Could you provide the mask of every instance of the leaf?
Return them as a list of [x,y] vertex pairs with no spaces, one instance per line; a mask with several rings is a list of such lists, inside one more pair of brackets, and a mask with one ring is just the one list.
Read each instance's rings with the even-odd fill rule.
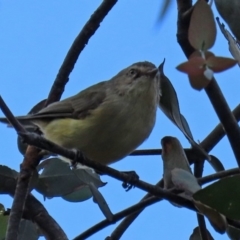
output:
[[112,220],[113,222],[113,215],[106,201],[102,195],[98,190],[94,184],[92,183],[91,183],[88,185],[91,191],[93,196],[94,202],[96,202],[104,215],[107,219],[107,220],[111,222]]
[[193,88],[197,90],[201,90],[205,88],[210,82],[209,78],[208,80],[202,73],[202,75],[196,76],[190,76],[190,75],[188,76],[189,78],[190,83]]
[[205,51],[213,46],[214,43],[216,38],[216,27],[213,14],[211,8],[206,2],[205,0],[198,0],[195,5],[191,16],[190,24],[188,32],[188,38],[191,45],[196,49]]
[[178,168],[178,169],[182,169],[191,173],[191,168],[190,168],[188,160],[182,147],[181,144],[177,138],[169,136],[165,136],[167,137],[162,138],[161,142],[162,148],[163,171],[164,187],[166,189],[172,188],[174,186],[172,180],[172,170]]
[[9,178],[10,179],[14,179],[16,180],[18,176],[18,172],[17,172],[14,170],[6,166],[2,165],[0,165],[0,176]]
[[240,238],[240,230],[232,226],[228,225],[227,228],[226,232],[227,232],[228,237],[232,240],[239,240]]
[[[226,226],[227,226],[226,222],[226,218],[214,209],[206,205],[199,201],[196,201],[194,198],[194,204],[197,209],[208,218],[209,221],[213,227],[216,231],[222,234],[226,232]],[[196,193],[196,194],[201,191],[201,190]]]
[[27,240],[25,239],[32,240],[37,240],[40,236],[40,235],[37,229],[35,224],[32,222],[28,220],[22,219],[19,226],[19,231],[18,240]]
[[164,0],[164,2],[162,4],[161,9],[159,14],[159,18],[158,21],[164,20],[163,19],[166,15],[167,12],[170,8],[170,6],[173,1],[171,0]]
[[163,69],[164,65],[164,61],[159,67],[160,77],[160,85],[162,93],[161,98],[160,96],[159,106],[160,108],[167,117],[178,127],[189,141],[193,147],[194,148],[203,156],[207,159],[209,159],[208,155],[202,147],[197,144],[194,140],[188,124],[186,120],[182,114],[181,115],[180,111],[177,95],[175,90],[170,81],[165,75]]
[[193,174],[192,173],[182,169],[176,168],[175,168],[171,171],[172,175],[172,181],[176,188],[183,190],[186,194],[191,196],[196,192],[201,189],[200,185],[199,185],[197,180]]
[[72,202],[80,202],[90,199],[92,197],[92,193],[90,189],[87,185],[83,185],[78,188],[74,189],[70,194],[63,195],[62,198],[67,201]]
[[210,155],[211,161],[209,161],[210,164],[216,172],[223,171],[226,169],[224,167],[220,160],[216,157],[212,155]]
[[199,191],[193,195],[194,200],[198,201],[214,209],[229,218],[229,219],[240,220],[240,210],[239,212],[240,204],[240,175],[236,175],[228,177],[227,177],[220,180],[214,183]]
[[[199,227],[195,227],[197,228],[194,228],[193,232],[190,237],[189,240],[202,240],[202,237],[201,236]],[[208,239],[206,240],[214,240],[209,231],[206,229],[207,231]]]
[[92,172],[92,170],[84,169],[77,169],[71,170],[68,163],[64,162],[57,158],[53,158],[44,161],[38,166],[38,170],[39,169],[43,168],[43,170],[39,177],[39,181],[37,187],[36,185],[36,190],[42,194],[46,197],[50,198],[60,196],[69,201],[83,201],[88,199],[91,197],[90,192],[85,189],[88,188],[88,183],[92,182],[97,188],[106,185],[100,179],[100,178],[97,174]]
[[237,61],[236,60],[231,58],[221,57],[211,56],[213,57],[209,57],[206,62],[207,62],[208,67],[212,69],[214,72],[218,73],[226,70],[236,65],[237,63]]
[[219,0],[215,0],[215,4],[218,11],[221,16],[224,20],[229,26],[232,32],[239,41],[240,39],[240,29],[239,25],[240,19],[239,11],[240,7],[240,2],[237,0],[227,1]]
[[202,75],[204,70],[205,59],[204,59],[201,57],[196,57],[192,58],[188,58],[190,59],[188,61],[181,64],[176,67],[176,69],[180,71],[189,74],[187,75],[195,76]]

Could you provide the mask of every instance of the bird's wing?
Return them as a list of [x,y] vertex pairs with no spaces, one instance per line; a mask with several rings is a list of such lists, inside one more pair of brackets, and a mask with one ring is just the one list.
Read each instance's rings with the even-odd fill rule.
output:
[[107,82],[101,82],[88,88],[73,96],[58,102],[51,104],[45,108],[44,108],[37,113],[33,115],[28,115],[29,120],[30,119],[47,118],[52,118],[65,117],[74,118],[76,119],[83,118],[88,115],[89,115],[90,111],[96,108],[103,103],[105,99],[107,94]]

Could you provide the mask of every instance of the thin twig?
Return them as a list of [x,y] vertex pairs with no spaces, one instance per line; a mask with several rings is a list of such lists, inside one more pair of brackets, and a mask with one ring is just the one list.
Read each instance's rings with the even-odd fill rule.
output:
[[[123,234],[126,230],[131,224],[140,214],[144,209],[141,210],[136,212],[129,215],[125,217],[122,221],[115,229],[112,233],[111,236],[112,239],[116,240],[120,239]],[[147,193],[140,201],[140,202],[143,201],[153,196],[151,194]],[[163,179],[161,179],[156,185],[156,186],[163,187]],[[159,201],[164,200],[159,198]]]
[[199,228],[200,235],[202,240],[207,240],[208,238],[208,232],[207,230],[205,221],[204,216],[198,213],[197,212],[197,217]]
[[[83,240],[89,237],[105,227],[106,227],[120,220],[124,217],[135,211],[139,211],[139,209],[143,209],[159,201],[159,198],[157,197],[153,197],[153,196],[149,198],[130,207],[124,210],[113,215],[114,221],[115,222],[109,222],[108,220],[104,220],[93,226],[87,230],[85,231],[75,238],[73,239],[76,240]],[[110,238],[111,240],[111,237]]]
[[222,171],[206,176],[203,177],[198,179],[198,181],[200,185],[204,185],[205,184],[216,180],[221,179],[226,177],[235,175],[240,174],[240,168],[232,168],[234,169],[230,169],[228,170]]

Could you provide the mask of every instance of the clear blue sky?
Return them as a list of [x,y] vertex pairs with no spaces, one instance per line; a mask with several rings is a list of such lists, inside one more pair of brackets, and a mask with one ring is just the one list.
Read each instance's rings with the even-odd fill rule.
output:
[[[185,57],[176,41],[176,33],[177,7],[174,0],[170,10],[160,28],[156,24],[161,0],[136,0],[126,1],[120,0],[106,18],[81,54],[63,94],[63,98],[74,94],[90,85],[110,78],[123,68],[135,62],[147,60],[153,62],[157,65],[166,57],[165,72],[177,91],[182,114],[186,117],[196,141],[201,141],[215,126],[219,121],[204,91],[199,92],[192,89],[185,74],[179,72],[174,68],[180,63],[185,61]],[[0,93],[15,115],[24,115],[38,102],[47,96],[57,73],[70,46],[82,27],[96,8],[102,1],[75,0],[69,1],[0,1],[0,62],[1,70]],[[187,240],[197,224],[195,213],[183,208],[176,208],[166,201],[161,202],[147,208],[138,218],[125,233],[122,239],[162,239],[166,240],[179,239]],[[65,231],[70,239],[105,218],[91,199],[81,203],[69,203],[60,198],[56,198],[44,201],[42,196],[34,192],[35,196],[44,203],[45,207]],[[112,165],[115,169],[124,171],[135,170],[142,180],[155,184],[162,176],[162,161],[160,156],[154,157],[127,157],[121,161]],[[100,189],[113,213],[120,211],[139,201],[146,193],[136,188],[126,193],[122,187],[120,182],[105,176],[101,180],[109,182],[106,186]],[[22,158],[16,147],[16,132],[0,124],[0,164],[6,165],[18,171]],[[156,125],[150,137],[139,149],[160,148],[160,139],[165,136],[176,136],[186,148],[191,146],[180,131],[159,110]],[[217,74],[216,78],[231,108],[235,107],[239,102],[239,91],[240,83],[238,78],[239,68],[235,67],[222,74]],[[225,168],[236,167],[236,162],[226,138],[211,152],[223,161]],[[217,41],[213,49],[215,55],[230,56],[227,43],[218,30]],[[115,224],[89,238],[93,240],[105,239],[118,224]],[[11,197],[0,195],[0,202],[10,209],[12,201]],[[219,235],[209,226],[210,231],[215,239],[227,239],[227,235]],[[206,163],[204,174],[214,172]]]

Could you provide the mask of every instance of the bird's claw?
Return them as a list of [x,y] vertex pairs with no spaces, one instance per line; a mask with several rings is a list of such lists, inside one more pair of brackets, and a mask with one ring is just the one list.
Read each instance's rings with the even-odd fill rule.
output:
[[139,179],[139,177],[135,171],[130,171],[126,172],[122,172],[128,175],[128,179],[122,183],[123,188],[127,191],[131,190],[133,188],[135,184]]

